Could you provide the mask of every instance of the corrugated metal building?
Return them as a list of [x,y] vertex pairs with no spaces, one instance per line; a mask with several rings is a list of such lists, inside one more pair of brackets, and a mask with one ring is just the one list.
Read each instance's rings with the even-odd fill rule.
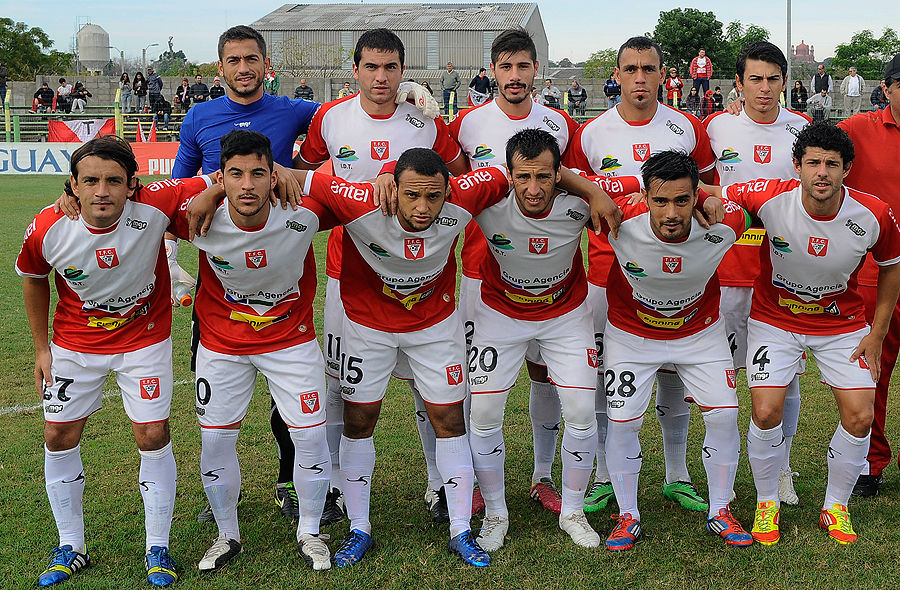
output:
[[443,69],[449,60],[463,73],[489,66],[490,60],[490,47],[497,34],[509,28],[521,26],[532,34],[541,64],[547,64],[548,42],[537,3],[483,4],[322,4],[318,5],[286,4],[250,25],[263,35],[269,46],[269,54],[276,67],[331,76],[342,70],[352,70],[352,51],[360,35],[370,29],[383,27],[393,30],[402,40],[406,49],[405,63],[410,77],[427,70],[433,72]]

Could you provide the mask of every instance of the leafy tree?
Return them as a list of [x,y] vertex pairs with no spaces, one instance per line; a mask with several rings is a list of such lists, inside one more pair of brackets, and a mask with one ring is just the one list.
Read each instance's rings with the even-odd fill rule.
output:
[[891,28],[885,28],[880,38],[875,36],[871,30],[866,29],[855,33],[849,42],[840,44],[836,48],[835,55],[831,62],[831,66],[835,69],[834,75],[842,77],[848,73],[849,67],[854,66],[865,80],[880,80],[883,75],[885,63],[900,51],[900,40],[895,30]]
[[43,30],[37,27],[28,27],[24,22],[16,22],[8,18],[0,18],[0,61],[8,67],[11,79],[32,79],[39,74],[62,74],[68,70],[73,60],[73,54],[53,50],[46,52],[53,44],[51,40]]
[[727,45],[728,53],[719,65],[717,77],[726,78],[733,78],[736,72],[736,64],[738,56],[743,48],[755,42],[769,40],[769,31],[766,29],[757,25],[751,24],[745,28],[743,24],[739,21],[732,21],[727,25],[725,35],[725,41]]
[[663,48],[663,61],[666,67],[676,67],[681,76],[687,76],[691,62],[701,48],[705,49],[707,56],[712,60],[714,67],[714,76],[718,77],[723,67],[733,71],[734,60],[729,61],[731,50],[723,35],[723,26],[713,12],[703,12],[694,8],[678,8],[668,11],[661,11],[657,24],[651,36]]
[[605,79],[608,75],[612,74],[616,64],[617,50],[613,49],[604,49],[593,53],[583,64],[583,75],[584,79],[593,78]]

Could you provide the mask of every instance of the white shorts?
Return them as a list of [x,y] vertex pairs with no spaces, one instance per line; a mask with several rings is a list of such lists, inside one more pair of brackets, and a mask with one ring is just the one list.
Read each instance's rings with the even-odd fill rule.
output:
[[608,301],[605,287],[602,287],[589,282],[588,289],[587,301],[593,320],[593,328],[595,345],[597,350],[599,363],[597,372],[602,375],[604,370],[603,339],[604,330],[607,323],[608,309]]
[[605,384],[607,399],[607,413],[610,420],[622,422],[638,419],[647,410],[656,373],[664,365],[671,363],[685,384],[687,394],[684,400],[691,401],[704,408],[738,408],[734,370],[722,319],[694,335],[672,340],[656,340],[633,335],[608,323],[604,333],[606,365]]
[[340,280],[328,277],[326,283],[325,300],[323,314],[323,346],[325,362],[325,371],[328,376],[336,379],[340,378],[342,331],[344,320],[346,316],[341,298],[340,287]]
[[269,390],[283,420],[289,427],[300,428],[322,424],[325,420],[325,392],[323,355],[316,339],[288,348],[255,355],[228,355],[209,350],[202,345],[198,346],[195,385],[195,406],[200,426],[206,428],[220,428],[237,425],[244,419],[253,395],[258,371],[266,377]]
[[72,351],[58,346],[51,342],[51,375],[54,383],[43,391],[43,406],[45,421],[53,423],[73,422],[85,418],[102,407],[102,389],[110,371],[115,372],[118,385],[121,390],[124,409],[130,420],[135,423],[148,423],[165,421],[169,417],[173,388],[172,339],[166,340],[131,352],[116,354],[94,354]]
[[748,325],[748,353],[746,358],[748,383],[750,387],[786,387],[805,364],[805,352],[808,348],[816,359],[822,383],[838,389],[874,389],[875,385],[868,366],[863,358],[851,363],[848,359],[859,343],[870,331],[869,326],[850,333],[834,335],[812,335],[796,334],[750,318]]
[[747,324],[749,317],[753,291],[752,287],[722,286],[720,300],[720,314],[723,320],[734,364],[736,369],[744,369],[747,352]]
[[343,329],[344,364],[341,379],[341,394],[345,402],[364,404],[380,402],[384,397],[389,380],[396,367],[400,373],[407,367],[411,377],[415,379],[417,390],[426,402],[438,405],[452,405],[465,399],[465,342],[463,328],[458,313],[454,311],[449,317],[430,327],[413,332],[393,333],[372,329],[345,318]]

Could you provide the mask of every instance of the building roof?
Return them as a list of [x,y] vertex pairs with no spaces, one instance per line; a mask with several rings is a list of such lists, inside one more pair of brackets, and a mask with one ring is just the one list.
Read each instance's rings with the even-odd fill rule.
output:
[[390,28],[395,31],[486,30],[503,30],[518,26],[524,26],[537,7],[537,3],[469,4],[320,4],[316,5],[286,4],[269,14],[252,23],[253,28],[264,31],[279,30],[329,30],[362,31],[380,27]]

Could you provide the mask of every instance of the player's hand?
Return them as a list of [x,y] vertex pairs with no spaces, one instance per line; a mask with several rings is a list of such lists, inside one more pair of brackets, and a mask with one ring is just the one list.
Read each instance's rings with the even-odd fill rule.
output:
[[640,192],[634,192],[627,195],[628,200],[627,203],[629,205],[635,205],[639,203],[643,200],[643,194]]
[[290,170],[275,162],[274,169],[277,174],[277,181],[275,191],[271,197],[272,205],[276,206],[280,203],[283,209],[287,209],[289,203],[294,211],[302,202],[302,187]]
[[414,82],[405,81],[400,83],[397,94],[396,100],[396,104],[401,104],[405,102],[410,102],[423,113],[424,116],[430,119],[435,119],[440,113],[440,108],[434,97],[420,85]]
[[602,221],[605,221],[610,229],[613,239],[617,239],[618,229],[623,219],[623,214],[620,208],[607,196],[602,200],[592,199],[590,207],[591,220],[595,230],[595,234],[601,234]]
[[861,358],[863,363],[867,364],[872,378],[875,383],[879,382],[881,368],[880,364],[883,339],[870,332],[861,341],[849,358],[850,362],[856,363]]
[[392,173],[382,173],[374,181],[373,201],[376,206],[380,206],[382,213],[386,216],[396,214],[398,201],[397,192],[397,187]]
[[73,220],[77,220],[79,218],[80,210],[80,202],[76,197],[69,195],[64,191],[54,203],[54,213],[63,212],[68,217]]
[[186,210],[186,215],[189,227],[188,236],[189,242],[198,236],[206,236],[208,230],[217,206],[218,196],[222,194],[222,188],[217,184],[213,184],[191,200]]
[[52,358],[49,348],[36,352],[35,359],[35,367],[34,372],[36,389],[40,395],[43,395],[45,387],[49,387],[53,384],[51,373],[51,362]]
[[[722,200],[714,197],[708,197],[703,204],[703,212],[697,217],[698,221],[705,229],[709,229],[710,225],[724,221],[726,212]],[[699,211],[695,211],[695,214],[699,214]]]
[[726,106],[725,111],[732,115],[739,115],[743,108],[744,101],[744,97],[739,97],[733,101]]

